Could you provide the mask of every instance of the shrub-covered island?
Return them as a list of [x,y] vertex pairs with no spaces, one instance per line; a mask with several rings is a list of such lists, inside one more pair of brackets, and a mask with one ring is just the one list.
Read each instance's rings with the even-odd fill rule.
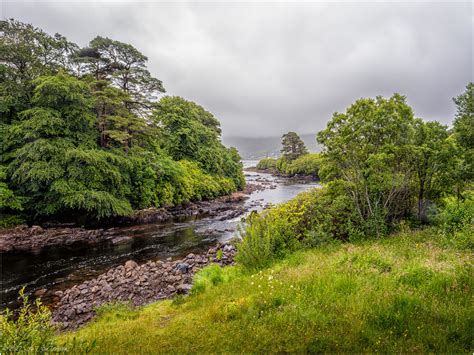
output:
[[309,177],[315,179],[319,178],[318,174],[321,163],[321,158],[320,154],[309,154],[304,143],[298,135],[294,132],[289,132],[282,136],[282,155],[279,159],[271,158],[264,158],[259,161],[256,167],[257,170],[270,173],[277,175],[291,177],[297,176],[302,177]]

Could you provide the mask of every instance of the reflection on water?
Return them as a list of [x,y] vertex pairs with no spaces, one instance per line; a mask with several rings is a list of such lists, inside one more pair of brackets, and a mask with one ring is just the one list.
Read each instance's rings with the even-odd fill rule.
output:
[[[194,217],[179,223],[151,224],[116,228],[115,233],[120,236],[128,236],[132,237],[119,244],[114,244],[110,241],[94,245],[74,245],[46,248],[34,253],[16,252],[1,254],[2,275],[1,300],[2,307],[15,305],[15,301],[20,288],[25,284],[29,293],[44,289],[49,290],[42,296],[46,303],[52,302],[54,292],[94,277],[112,267],[117,266],[131,259],[140,262],[153,259],[177,258],[192,252],[203,250],[218,240],[225,240],[233,237],[236,224],[240,222],[241,217],[225,221],[219,221],[214,218],[198,218]],[[257,202],[261,205],[250,209],[259,210],[268,203],[277,204],[288,200],[299,193],[317,185],[314,184],[297,184],[272,177],[268,174],[247,173],[247,181],[251,182],[262,178],[273,181],[276,188],[253,193],[244,203],[248,206],[255,206]]]

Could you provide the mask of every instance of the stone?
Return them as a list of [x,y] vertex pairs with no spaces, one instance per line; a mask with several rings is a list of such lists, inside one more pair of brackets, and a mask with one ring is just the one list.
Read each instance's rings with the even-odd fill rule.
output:
[[179,272],[184,273],[186,273],[188,271],[189,267],[190,267],[188,263],[178,263],[176,266],[176,268]]
[[179,294],[187,294],[191,290],[192,286],[193,285],[185,283],[183,284],[178,285],[176,289]]
[[41,227],[37,225],[33,225],[30,230],[31,234],[39,234],[44,232],[44,229]]
[[130,269],[134,269],[138,267],[138,265],[135,261],[131,260],[128,260],[125,264],[125,269],[130,270]]
[[74,329],[92,319],[94,315],[94,308],[107,302],[119,300],[130,300],[133,305],[139,306],[159,300],[172,298],[177,294],[188,294],[192,288],[192,280],[195,273],[214,259],[218,250],[222,250],[223,254],[219,264],[224,265],[232,264],[235,251],[235,246],[228,244],[218,244],[206,252],[197,254],[190,253],[184,258],[173,262],[170,257],[166,261],[148,262],[139,266],[134,260],[129,260],[123,265],[111,269],[92,280],[73,287],[64,292],[53,312],[53,321],[61,324],[65,329]]
[[223,249],[224,252],[229,252],[234,250],[235,248],[234,246],[230,244],[226,244]]
[[65,318],[66,317],[68,319],[72,319],[75,313],[75,310],[73,308],[69,308],[64,311]]

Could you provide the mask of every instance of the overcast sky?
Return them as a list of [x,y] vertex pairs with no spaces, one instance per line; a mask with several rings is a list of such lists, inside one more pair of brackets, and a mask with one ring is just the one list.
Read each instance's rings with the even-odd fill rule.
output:
[[395,92],[406,95],[417,116],[450,124],[455,110],[451,98],[462,92],[466,84],[473,79],[473,11],[471,3],[377,2],[359,4],[351,2],[339,3],[189,3],[65,2],[3,2],[0,8],[2,18],[13,18],[30,23],[50,33],[60,33],[83,47],[98,34],[134,45],[148,57],[150,72],[163,81],[168,94],[181,96],[201,104],[221,121],[224,136],[262,136],[279,135],[291,129],[300,133],[314,133],[323,128],[335,111],[342,111],[357,98],[379,95],[388,96]]

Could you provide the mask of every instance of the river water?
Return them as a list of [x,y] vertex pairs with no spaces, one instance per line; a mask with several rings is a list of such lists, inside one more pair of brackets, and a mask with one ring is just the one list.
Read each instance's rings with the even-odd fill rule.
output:
[[[78,244],[45,248],[35,252],[13,252],[1,254],[1,273],[0,307],[15,307],[19,289],[25,285],[27,294],[41,295],[44,303],[49,304],[55,301],[54,291],[63,290],[100,274],[131,259],[140,263],[149,260],[163,260],[167,258],[178,258],[190,253],[204,250],[212,244],[230,239],[237,234],[236,227],[240,223],[242,216],[233,219],[221,221],[217,218],[197,216],[183,221],[164,223],[153,223],[144,225],[120,227],[116,228],[117,235],[131,237],[125,243],[115,244],[108,242],[92,245]],[[302,184],[260,173],[246,172],[246,181],[251,182],[265,180],[270,181],[274,188],[252,193],[248,199],[242,202],[250,211],[259,210],[269,204],[276,204],[287,201],[299,193],[314,187],[318,184]],[[257,162],[244,160],[244,167],[254,166]]]

